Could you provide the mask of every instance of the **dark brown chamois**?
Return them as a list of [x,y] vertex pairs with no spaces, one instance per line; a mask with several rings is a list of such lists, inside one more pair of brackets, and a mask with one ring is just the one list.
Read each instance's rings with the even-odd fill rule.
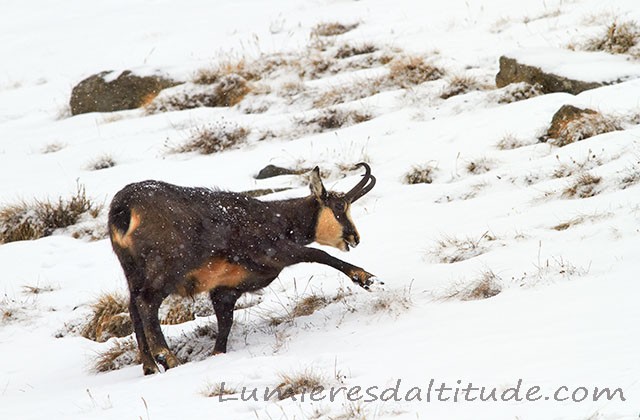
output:
[[372,274],[332,256],[322,250],[304,246],[314,242],[332,246],[344,251],[359,244],[360,238],[350,216],[350,205],[373,188],[375,180],[367,163],[358,163],[366,171],[362,180],[346,194],[326,191],[316,167],[311,173],[311,196],[275,201],[260,201],[239,193],[218,191],[204,188],[188,188],[157,181],[146,181],[127,185],[115,195],[110,206],[108,225],[113,249],[121,264],[130,290],[130,312],[145,374],[158,372],[157,363],[168,369],[180,364],[175,355],[169,350],[158,319],[158,309],[163,299],[173,292],[187,297],[202,292],[209,292],[218,323],[218,332],[213,354],[226,352],[228,336],[232,325],[234,305],[242,293],[263,288],[271,283],[285,267],[298,263],[311,262],[328,265],[340,271],[366,289],[376,280]]

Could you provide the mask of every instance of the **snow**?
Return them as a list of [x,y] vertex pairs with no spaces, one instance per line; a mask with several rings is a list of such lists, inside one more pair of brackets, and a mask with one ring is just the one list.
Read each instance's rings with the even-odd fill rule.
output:
[[[640,234],[640,183],[623,183],[626,176],[640,177],[639,78],[573,95],[556,93],[504,105],[497,100],[504,90],[480,90],[442,100],[439,96],[449,77],[468,74],[492,85],[500,56],[515,51],[533,63],[586,81],[638,76],[638,62],[625,56],[557,51],[603,31],[617,17],[640,21],[637,2],[501,0],[434,2],[363,0],[201,1],[66,1],[64,7],[42,0],[3,3],[0,24],[0,205],[70,196],[81,183],[91,198],[106,203],[127,183],[149,179],[236,191],[260,188],[295,187],[264,199],[299,197],[309,192],[301,177],[287,176],[257,181],[252,177],[266,164],[307,167],[318,165],[330,174],[326,187],[345,192],[360,179],[360,171],[341,176],[338,166],[368,160],[378,181],[374,189],[351,208],[362,243],[348,254],[325,248],[329,253],[374,273],[385,285],[369,292],[352,285],[342,274],[320,264],[288,267],[253,306],[236,311],[227,354],[205,357],[157,375],[143,376],[140,364],[97,375],[91,370],[95,357],[115,342],[96,343],[67,330],[89,316],[90,306],[101,293],[127,292],[125,278],[107,240],[74,239],[66,230],[39,240],[0,244],[0,312],[0,343],[0,419],[222,418],[342,418],[359,411],[363,418],[504,419],[636,419],[640,412],[640,314],[637,252]],[[337,43],[374,43],[386,52],[398,49],[427,57],[427,62],[445,69],[448,77],[405,89],[397,87],[338,107],[367,111],[375,118],[349,127],[314,134],[294,121],[316,114],[308,97],[288,103],[275,93],[247,97],[237,107],[196,109],[148,115],[142,110],[68,116],[67,105],[72,87],[87,76],[106,70],[133,70],[138,74],[166,74],[182,81],[235,56],[256,59],[271,53],[304,54],[316,23],[359,23],[358,28],[337,37]],[[333,401],[224,401],[203,395],[204,388],[223,381],[237,389],[275,387],[280,376],[310,369],[323,375],[331,386],[392,388],[400,378],[403,396],[414,385],[423,388],[423,401],[349,402],[344,391]],[[430,380],[450,386],[472,384],[502,391],[522,381],[522,390],[538,385],[545,396],[566,385],[569,394],[580,387],[622,389],[626,400],[472,402],[425,400]],[[621,119],[623,128],[559,148],[536,141],[563,104],[588,107]],[[251,128],[248,146],[211,155],[168,153],[171,146],[184,142],[195,128],[222,120]],[[285,316],[295,301],[312,293],[331,298],[340,290],[350,290],[346,298],[291,322],[269,327],[269,315]],[[314,93],[386,73],[385,67],[300,80],[288,73],[276,81],[295,80]],[[496,297],[465,302],[452,296],[489,272],[494,273],[503,289]],[[459,262],[443,264],[438,244],[444,237],[480,243],[481,249]],[[584,171],[602,178],[595,197],[564,198],[563,191]],[[405,185],[402,178],[414,165],[433,165],[432,184]],[[215,317],[200,317],[183,325],[162,327],[169,338],[178,339],[198,326],[215,323]],[[91,172],[87,165],[106,153],[115,159],[115,167]],[[504,151],[495,146],[510,135],[524,146]],[[483,162],[489,171],[474,174],[466,170],[471,162]],[[264,113],[241,112],[260,104],[274,105]],[[580,220],[564,231],[553,227],[573,219]],[[25,285],[43,288],[40,294],[29,293]],[[94,224],[107,223],[104,210]],[[275,136],[258,140],[268,130]],[[43,154],[54,145],[61,150]],[[387,299],[388,309],[377,309]]]

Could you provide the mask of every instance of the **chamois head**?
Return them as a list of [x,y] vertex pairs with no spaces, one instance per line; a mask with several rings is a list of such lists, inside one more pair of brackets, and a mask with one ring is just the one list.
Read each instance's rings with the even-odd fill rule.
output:
[[343,251],[349,251],[350,247],[356,247],[360,241],[359,235],[350,215],[350,205],[372,189],[376,181],[375,177],[371,175],[371,169],[367,163],[358,163],[355,167],[365,167],[365,173],[362,180],[347,193],[340,193],[326,190],[320,177],[319,168],[314,168],[311,174],[310,190],[321,205],[316,224],[315,241],[320,244],[332,246]]

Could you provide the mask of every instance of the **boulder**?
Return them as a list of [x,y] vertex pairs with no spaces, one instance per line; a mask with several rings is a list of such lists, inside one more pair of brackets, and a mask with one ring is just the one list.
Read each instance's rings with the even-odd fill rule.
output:
[[301,169],[293,169],[281,167],[270,164],[259,171],[258,175],[255,175],[255,179],[265,179],[278,176],[285,175],[298,175],[303,174],[311,170],[305,168]]
[[602,83],[596,82],[588,82],[570,79],[565,77],[543,71],[541,68],[520,63],[515,59],[504,56],[499,58],[500,70],[496,77],[496,87],[501,88],[513,83],[525,82],[531,85],[535,85],[540,86],[543,93],[565,92],[573,94],[577,94],[586,90],[602,86]]
[[550,126],[545,135],[539,140],[547,141],[551,144],[558,146],[562,146],[591,137],[620,129],[619,123],[615,118],[607,117],[592,109],[584,109],[576,107],[572,105],[563,105],[553,116]]
[[566,92],[574,95],[587,90],[618,83],[640,77],[640,62],[630,60],[626,57],[602,52],[590,52],[548,48],[528,49],[512,52],[501,57],[499,61],[500,69],[496,77],[496,86],[501,88],[513,83],[519,83],[523,82],[541,87],[543,93]]
[[72,115],[93,112],[109,112],[123,110],[134,109],[145,105],[155,98],[161,90],[179,84],[179,82],[159,76],[138,76],[127,70],[114,77],[115,73],[108,70],[91,76],[83,80],[72,89],[70,104]]

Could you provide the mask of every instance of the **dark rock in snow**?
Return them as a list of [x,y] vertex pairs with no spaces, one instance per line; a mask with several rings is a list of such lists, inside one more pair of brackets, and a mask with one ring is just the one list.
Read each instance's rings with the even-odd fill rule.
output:
[[105,71],[91,76],[83,80],[72,89],[70,104],[72,115],[93,112],[108,112],[138,108],[152,101],[162,89],[174,86],[180,83],[160,76],[137,76],[127,69],[114,78],[113,72]]
[[513,83],[525,82],[531,85],[540,85],[544,93],[565,92],[573,94],[577,94],[583,91],[603,86],[604,83],[575,80],[544,71],[539,67],[523,64],[514,59],[503,55],[499,60],[500,64],[500,70],[496,77],[496,87],[501,88]]
[[299,175],[310,171],[310,169],[292,169],[280,167],[273,165],[269,164],[259,171],[258,175],[255,175],[255,179],[265,179],[278,176],[285,175]]

